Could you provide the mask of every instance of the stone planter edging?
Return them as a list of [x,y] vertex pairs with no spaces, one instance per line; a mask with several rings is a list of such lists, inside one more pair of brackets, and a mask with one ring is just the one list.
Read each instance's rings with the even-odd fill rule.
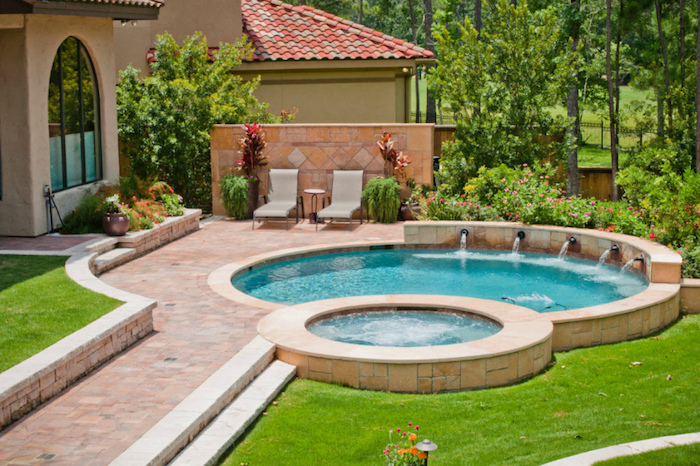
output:
[[156,301],[117,289],[103,282],[92,274],[91,269],[97,253],[81,253],[73,256],[66,262],[66,273],[75,282],[86,288],[124,302],[121,306],[55,343],[44,350],[0,374],[0,428],[7,426],[42,403],[55,396],[67,387],[148,334],[153,330],[152,310],[157,306]]
[[117,237],[117,248],[135,248],[137,256],[145,253],[198,229],[199,229],[199,218],[201,215],[201,209],[186,209],[184,215],[176,217],[167,217],[161,224],[155,225],[152,229],[133,232],[128,232],[125,236]]

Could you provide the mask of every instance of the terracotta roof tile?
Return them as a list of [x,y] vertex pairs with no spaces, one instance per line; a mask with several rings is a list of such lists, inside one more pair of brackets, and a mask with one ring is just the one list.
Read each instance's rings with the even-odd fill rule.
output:
[[[347,59],[389,58],[397,59],[406,58],[433,58],[432,52],[410,43],[395,38],[353,22],[304,5],[294,6],[284,3],[279,0],[242,0],[243,31],[255,49],[252,61],[281,60]],[[114,1],[139,1],[143,2],[156,0],[110,0]]]

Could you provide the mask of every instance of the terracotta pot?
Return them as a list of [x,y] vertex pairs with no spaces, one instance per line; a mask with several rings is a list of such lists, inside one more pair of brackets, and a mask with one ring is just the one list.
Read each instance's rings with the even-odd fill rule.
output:
[[253,180],[251,179],[248,186],[247,212],[246,218],[250,219],[253,218],[253,212],[257,209],[258,205],[259,187],[259,180]]
[[409,204],[402,203],[399,211],[400,219],[406,221],[415,220],[420,212],[420,207],[418,203],[413,203],[409,205]]
[[124,236],[129,229],[130,221],[128,216],[120,213],[108,213],[103,216],[102,225],[105,232],[110,236]]

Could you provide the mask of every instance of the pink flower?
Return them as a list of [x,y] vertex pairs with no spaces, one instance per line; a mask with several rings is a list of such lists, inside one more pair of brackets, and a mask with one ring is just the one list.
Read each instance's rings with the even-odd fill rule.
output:
[[658,238],[656,234],[653,232],[651,232],[649,236],[650,239],[656,239]]
[[444,203],[444,199],[440,199],[440,203]]
[[513,195],[517,195],[518,193],[518,192],[514,190],[512,193]]
[[588,213],[587,211],[585,215],[590,216],[591,214],[590,210]]
[[408,425],[409,427],[412,426],[412,422],[409,422]]
[[533,206],[532,205],[532,204],[528,202],[526,205],[529,207]]

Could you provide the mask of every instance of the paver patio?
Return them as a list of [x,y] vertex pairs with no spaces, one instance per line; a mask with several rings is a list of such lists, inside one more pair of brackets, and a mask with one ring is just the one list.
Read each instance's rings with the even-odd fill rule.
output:
[[154,333],[0,433],[0,464],[60,464],[101,465],[110,463],[252,339],[257,335],[256,326],[259,319],[270,312],[229,301],[211,290],[206,282],[210,272],[228,263],[265,252],[294,247],[364,241],[403,241],[403,224],[384,225],[370,224],[354,225],[351,232],[344,224],[325,226],[314,232],[314,226],[304,222],[287,231],[281,223],[262,224],[251,232],[250,223],[219,220],[207,224],[204,228],[101,276],[103,281],[118,288],[157,300],[159,305],[154,312]]

